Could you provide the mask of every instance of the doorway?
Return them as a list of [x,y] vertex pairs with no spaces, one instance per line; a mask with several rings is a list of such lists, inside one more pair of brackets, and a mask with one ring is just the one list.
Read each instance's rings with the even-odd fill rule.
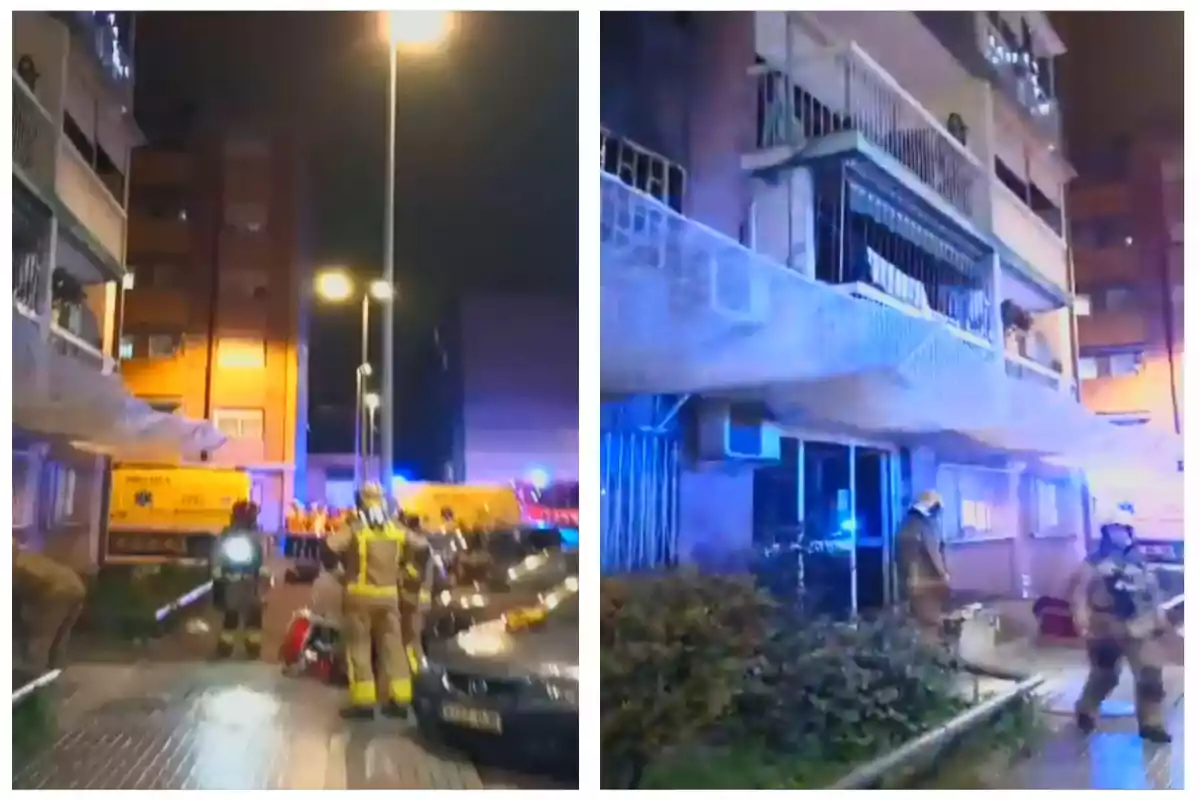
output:
[[857,444],[807,440],[802,446],[804,557],[804,578],[806,603],[814,613],[845,618],[886,608],[893,599],[892,560],[894,459],[890,450]]

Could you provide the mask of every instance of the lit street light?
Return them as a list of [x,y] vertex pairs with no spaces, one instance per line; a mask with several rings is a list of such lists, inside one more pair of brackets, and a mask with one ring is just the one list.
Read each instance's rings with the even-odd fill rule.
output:
[[[448,38],[454,25],[454,16],[451,12],[427,11],[423,12],[381,12],[380,29],[389,46],[389,82],[385,187],[384,264],[383,282],[390,288],[395,282],[395,193],[398,53],[399,49],[428,51],[435,49]],[[382,360],[383,365],[382,388],[383,421],[381,435],[381,480],[390,488],[393,472],[394,424],[396,409],[394,390],[394,352],[395,316],[391,298],[385,301]]]
[[[388,280],[376,279],[370,282],[362,293],[361,312],[361,351],[359,364],[355,372],[356,391],[355,408],[355,479],[358,483],[366,476],[362,458],[366,448],[363,441],[366,437],[366,428],[363,423],[367,379],[373,372],[369,359],[369,337],[370,303],[372,299],[386,303],[389,311],[395,294],[393,285]],[[316,292],[319,298],[334,303],[345,302],[355,295],[356,285],[346,269],[332,268],[318,272],[315,283]],[[372,418],[380,403],[380,398],[372,392],[376,405],[370,411]],[[390,368],[385,361],[384,375],[386,381],[390,375]],[[391,314],[386,314],[385,319],[391,319]]]

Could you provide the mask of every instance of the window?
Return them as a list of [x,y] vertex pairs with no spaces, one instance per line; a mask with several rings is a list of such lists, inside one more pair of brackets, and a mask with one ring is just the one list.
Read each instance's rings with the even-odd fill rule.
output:
[[221,433],[232,439],[252,439],[259,440],[263,439],[264,417],[263,409],[242,409],[220,408],[213,411],[213,423]]
[[1083,249],[1101,249],[1121,245],[1127,245],[1132,243],[1130,222],[1123,214],[1076,220],[1072,225],[1072,245]]
[[1059,487],[1055,482],[1038,478],[1033,479],[1034,508],[1036,523],[1035,529],[1037,533],[1046,534],[1054,531],[1060,526],[1059,509]]
[[944,499],[943,531],[947,542],[981,540],[1001,538],[1005,535],[1001,522],[1001,512],[1009,493],[1009,474],[1005,472],[958,465],[944,465],[939,468],[937,486]]
[[1111,287],[1103,291],[1103,295],[1104,311],[1117,311],[1128,310],[1136,307],[1136,296],[1133,290],[1128,287]]
[[223,368],[240,369],[261,368],[265,367],[266,353],[265,341],[261,339],[237,338],[222,339],[218,343],[218,365]]
[[1090,380],[1095,379],[1099,376],[1097,359],[1093,357],[1080,357],[1078,364],[1078,376],[1080,380]]
[[1131,352],[1129,353],[1117,353],[1109,356],[1109,374],[1114,377],[1123,377],[1137,374],[1140,368],[1142,361],[1142,354],[1138,352]]
[[1077,316],[1091,316],[1091,297],[1086,294],[1081,294],[1076,296],[1074,305],[1074,309]]
[[135,344],[135,337],[127,334],[121,336],[119,347],[119,358],[122,360],[128,360],[134,358]]
[[51,471],[52,489],[53,493],[51,505],[52,524],[59,524],[73,520],[76,515],[76,472],[71,468],[60,465],[53,465]]
[[33,476],[31,466],[34,459],[27,453],[13,451],[12,460],[13,469],[12,482],[12,512],[13,528],[18,529],[34,526],[34,512],[36,507],[35,496],[36,483]]
[[250,233],[258,233],[266,229],[268,222],[268,211],[266,205],[261,203],[230,203],[225,206],[225,224],[239,231]]
[[169,333],[150,334],[147,338],[147,354],[149,358],[175,358],[182,350],[182,338],[179,334]]
[[238,270],[229,270],[221,274],[220,278],[222,292],[231,296],[251,298],[259,300],[264,299],[267,293],[268,279],[266,270],[258,269],[240,269]]

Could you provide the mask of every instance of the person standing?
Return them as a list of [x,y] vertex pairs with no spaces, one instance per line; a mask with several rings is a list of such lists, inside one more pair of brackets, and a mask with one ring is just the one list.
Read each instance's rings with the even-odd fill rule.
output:
[[943,608],[950,591],[950,576],[944,560],[944,551],[941,534],[942,499],[936,491],[925,491],[911,507],[897,535],[899,564],[905,587],[910,614],[925,639],[932,644],[939,644],[942,640]]
[[259,508],[254,502],[240,501],[233,506],[230,525],[219,535],[214,545],[212,569],[214,603],[222,615],[222,628],[219,634],[217,656],[225,659],[233,654],[240,638],[249,658],[256,659],[261,655],[264,599],[270,576],[265,557],[266,553],[258,523]]
[[1164,689],[1162,664],[1161,637],[1168,629],[1157,578],[1137,547],[1131,518],[1126,512],[1118,512],[1101,523],[1099,544],[1072,576],[1069,591],[1076,628],[1085,641],[1089,665],[1088,677],[1075,708],[1077,725],[1085,734],[1094,730],[1101,704],[1118,685],[1121,660],[1127,660],[1135,678],[1135,702],[1140,736],[1151,743],[1168,743],[1173,739],[1165,729],[1163,715]]
[[344,572],[343,632],[349,681],[349,705],[341,712],[345,718],[372,718],[379,700],[372,658],[374,646],[389,694],[382,711],[387,717],[406,718],[411,703],[413,665],[407,655],[400,599],[400,587],[406,584],[406,564],[412,544],[409,531],[391,520],[382,489],[377,483],[367,483],[355,494],[359,517],[353,525],[333,532],[325,538],[326,547],[340,559]]

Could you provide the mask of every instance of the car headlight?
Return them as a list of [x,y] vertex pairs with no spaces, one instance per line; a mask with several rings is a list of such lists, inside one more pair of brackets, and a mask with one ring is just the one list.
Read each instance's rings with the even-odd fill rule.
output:
[[223,543],[221,551],[224,559],[231,564],[240,565],[250,564],[254,557],[254,548],[250,541],[244,537],[229,538]]
[[499,655],[509,650],[510,642],[507,634],[504,620],[493,620],[473,626],[462,632],[455,637],[455,643],[467,656],[486,657]]

